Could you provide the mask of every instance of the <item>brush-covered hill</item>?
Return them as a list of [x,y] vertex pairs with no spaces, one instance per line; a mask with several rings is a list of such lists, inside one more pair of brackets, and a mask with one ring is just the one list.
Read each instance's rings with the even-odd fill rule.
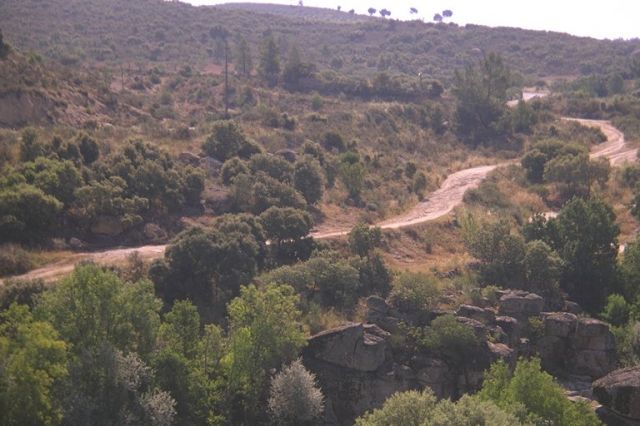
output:
[[[303,53],[303,60],[314,63],[320,71],[325,70],[351,77],[370,77],[382,71],[415,77],[419,73],[440,80],[446,85],[455,70],[480,59],[482,52],[500,52],[513,69],[531,80],[552,76],[572,76],[595,73],[606,74],[626,68],[630,55],[640,47],[640,41],[603,41],[557,33],[466,25],[425,23],[418,21],[407,22],[378,18],[359,17],[334,10],[319,11],[309,8],[243,4],[223,7],[195,7],[184,3],[153,0],[5,0],[0,3],[0,25],[9,41],[24,51],[34,50],[67,65],[94,63],[125,63],[131,66],[142,63],[205,66],[216,59],[216,47],[208,32],[213,26],[222,25],[234,35],[246,37],[255,58],[266,33],[270,31],[276,36],[283,58],[295,43]],[[336,16],[344,16],[344,22],[337,22]],[[300,19],[301,13],[314,19]]]
[[242,3],[228,3],[217,5],[217,8],[233,10],[241,10],[264,14],[279,15],[293,19],[325,22],[348,23],[360,23],[369,21],[371,17],[364,15],[349,12],[348,10],[342,11],[334,9],[304,6],[305,7],[290,5],[251,3]]

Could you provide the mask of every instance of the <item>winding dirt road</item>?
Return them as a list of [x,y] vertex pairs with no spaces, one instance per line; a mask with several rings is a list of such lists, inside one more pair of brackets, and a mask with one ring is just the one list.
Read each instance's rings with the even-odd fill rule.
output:
[[[465,192],[469,189],[476,188],[493,170],[510,163],[502,163],[494,165],[481,166],[459,171],[448,176],[439,189],[434,192],[407,212],[381,222],[376,225],[384,229],[397,229],[431,221],[446,215],[461,203]],[[137,252],[145,260],[151,260],[163,257],[167,245],[150,245],[133,248],[120,248],[98,252],[78,253],[62,261],[54,263],[32,271],[15,278],[22,279],[42,279],[48,282],[58,279],[70,273],[78,262],[87,261],[92,261],[102,265],[117,264],[122,264],[132,253]],[[591,158],[608,158],[613,166],[620,166],[626,162],[636,161],[639,149],[626,146],[624,135],[607,121],[569,118],[562,119],[576,121],[586,126],[598,127],[607,136],[607,141],[592,148]],[[310,235],[317,239],[327,239],[345,236],[351,229],[335,229],[319,230]]]

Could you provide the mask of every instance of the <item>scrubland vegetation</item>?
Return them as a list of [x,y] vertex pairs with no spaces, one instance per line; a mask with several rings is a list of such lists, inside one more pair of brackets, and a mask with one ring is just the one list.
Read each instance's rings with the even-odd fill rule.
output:
[[[197,8],[180,3],[152,1],[9,1],[0,7],[0,174],[0,276],[16,276],[57,260],[73,260],[75,254],[120,246],[167,245],[163,255],[149,263],[136,254],[117,266],[82,262],[65,278],[53,282],[16,278],[0,282],[0,425],[196,425],[317,424],[400,425],[518,424],[591,425],[601,422],[586,403],[570,401],[535,348],[545,329],[539,317],[523,320],[521,336],[532,349],[510,360],[489,360],[477,380],[478,354],[491,345],[504,345],[504,332],[483,332],[454,312],[467,304],[496,310],[505,291],[521,290],[543,296],[545,311],[561,311],[571,302],[610,325],[617,349],[616,366],[637,366],[640,359],[640,243],[635,241],[640,215],[640,166],[631,162],[618,167],[589,153],[608,139],[601,130],[559,118],[563,116],[610,120],[634,147],[640,133],[638,41],[603,41],[515,29],[407,22],[298,8],[266,15],[249,7]],[[387,399],[354,403],[352,419],[330,419],[331,399],[317,366],[309,361],[310,341],[367,320],[381,299],[386,310],[408,315],[364,338],[364,348],[389,341],[385,354],[408,365],[425,357],[452,377],[448,399],[428,386],[405,386]],[[478,186],[465,192],[463,205],[439,220],[393,231],[373,226],[425,200],[450,174],[473,166],[501,164]],[[552,95],[508,107],[526,85],[549,89]],[[347,234],[329,239],[312,237],[324,233]],[[363,383],[377,373],[363,369]]]

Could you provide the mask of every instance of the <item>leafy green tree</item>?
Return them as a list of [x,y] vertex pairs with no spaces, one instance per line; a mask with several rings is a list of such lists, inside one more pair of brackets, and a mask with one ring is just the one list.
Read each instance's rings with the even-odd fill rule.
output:
[[63,280],[53,289],[43,294],[37,309],[39,317],[49,320],[60,333],[61,337],[71,344],[74,353],[79,354],[86,350],[97,350],[106,342],[123,351],[134,351],[144,356],[152,351],[160,323],[159,314],[161,303],[154,295],[152,282],[144,281],[136,283],[125,283],[114,273],[92,264],[77,267],[71,276]]
[[426,189],[428,181],[426,175],[421,171],[414,176],[412,187],[413,192],[418,195],[419,199],[424,197],[424,192]]
[[268,154],[256,154],[251,157],[249,161],[249,168],[254,175],[260,172],[262,172],[276,180],[283,183],[289,183],[292,181],[293,173],[293,166],[286,160],[279,156]]
[[222,182],[226,185],[230,185],[235,177],[241,174],[249,174],[249,169],[246,163],[242,160],[236,157],[234,157],[225,161],[221,170],[221,174]]
[[621,326],[626,324],[629,320],[631,308],[622,295],[616,294],[612,294],[608,296],[607,301],[601,316],[608,322],[614,326]]
[[432,392],[428,389],[421,392],[415,390],[397,393],[388,398],[382,407],[366,414],[356,420],[356,426],[393,426],[397,425],[418,426],[438,425],[447,426],[474,426],[478,425],[517,426],[522,424],[513,414],[498,407],[490,401],[484,401],[474,396],[465,395],[458,401],[443,400],[438,403]]
[[0,190],[0,241],[14,241],[33,242],[42,241],[51,235],[55,224],[63,207],[62,203],[52,196],[45,194],[42,190],[30,185],[21,185]]
[[486,374],[482,389],[479,394],[480,398],[493,401],[501,408],[518,414],[522,422],[537,424],[547,423],[557,425],[597,425],[601,424],[595,414],[586,403],[575,403],[569,400],[565,395],[564,389],[554,381],[553,377],[542,370],[538,359],[525,360],[520,358],[514,372],[510,372],[509,367],[502,361],[496,362]]
[[202,147],[203,151],[208,155],[221,161],[225,161],[239,154],[242,147],[248,143],[246,138],[238,125],[231,121],[224,121],[215,124],[212,134],[206,140]]
[[341,158],[339,169],[340,177],[348,192],[349,196],[352,200],[359,201],[361,193],[364,184],[365,168],[357,154],[350,152],[344,154]]
[[364,223],[360,223],[352,228],[348,235],[348,239],[350,250],[357,255],[361,257],[367,257],[375,248],[380,246],[383,238],[381,229],[378,227],[371,227]]
[[596,313],[601,310],[606,296],[614,283],[616,268],[619,229],[615,222],[615,215],[612,209],[604,201],[597,199],[585,200],[574,198],[565,205],[556,219],[550,220],[549,230],[555,229],[556,236],[551,236],[552,240],[550,244],[560,256],[564,263],[561,286],[575,300],[590,312]]
[[41,156],[46,155],[46,149],[45,145],[38,140],[37,133],[32,128],[27,128],[22,132],[20,142],[20,160],[23,162],[27,162],[32,161]]
[[527,243],[525,247],[524,264],[524,274],[526,282],[526,290],[536,293],[544,297],[547,303],[552,303],[556,301],[561,301],[561,296],[559,292],[559,283],[562,272],[562,261],[556,252],[547,244],[540,240],[535,240]]
[[0,59],[5,59],[8,55],[10,51],[10,46],[3,39],[3,35],[1,29],[0,32]]
[[298,299],[292,287],[280,285],[271,284],[259,289],[254,286],[243,287],[240,296],[232,301],[228,306],[229,318],[229,352],[222,361],[228,375],[230,389],[240,401],[240,409],[232,423],[255,421],[265,409],[268,391],[269,370],[291,362],[297,357],[300,350],[306,342],[301,325],[301,314],[297,307]]
[[189,301],[177,301],[169,312],[165,316],[159,331],[160,339],[166,346],[190,359],[195,358],[198,349],[200,329],[200,318],[196,307]]
[[640,294],[640,242],[637,239],[625,247],[624,252],[620,266],[621,277],[623,284],[624,296],[631,301],[636,300]]
[[440,293],[436,280],[432,277],[423,273],[405,272],[396,277],[393,281],[390,296],[390,302],[398,308],[404,311],[426,311],[435,307]]
[[483,282],[517,288],[521,286],[524,278],[523,263],[525,255],[525,245],[521,236],[513,233],[508,222],[504,219],[493,222],[479,222],[470,215],[462,221],[465,245],[471,254],[480,261],[481,265],[480,271]]
[[78,142],[78,147],[84,163],[88,165],[93,163],[99,159],[100,153],[99,147],[95,140],[87,135],[84,134],[79,137]]
[[278,48],[272,34],[268,34],[265,38],[262,45],[259,70],[260,75],[265,82],[270,86],[275,86],[278,81],[278,77],[280,73],[280,64]]
[[583,196],[588,196],[593,183],[598,183],[603,187],[609,178],[610,168],[608,160],[604,159],[593,161],[590,160],[588,154],[583,153],[578,155],[564,155],[556,157],[548,161],[545,166],[544,179],[550,182],[555,182],[561,185],[560,189],[566,198],[576,195]]
[[303,195],[308,204],[312,205],[315,204],[321,200],[324,190],[324,174],[320,164],[317,160],[309,156],[305,156],[304,158],[296,162],[294,166],[293,179],[294,188]]
[[22,172],[25,176],[28,183],[33,185],[40,189],[47,194],[53,196],[58,200],[68,206],[74,199],[74,191],[84,184],[83,178],[79,171],[71,161],[59,161],[41,157],[32,162],[23,164],[22,168]]
[[266,235],[278,244],[284,241],[291,240],[296,240],[304,238],[309,234],[313,223],[309,214],[303,211],[291,208],[287,208],[271,207],[260,215],[260,219],[265,231]]
[[480,347],[480,342],[474,331],[470,326],[461,323],[452,315],[444,315],[437,318],[432,321],[430,327],[425,329],[424,335],[420,341],[420,345],[441,358],[452,368],[463,374],[465,379],[465,385],[469,386],[468,367],[475,357]]
[[510,71],[499,55],[491,53],[477,66],[469,66],[462,72],[456,71],[455,75],[454,92],[457,100],[456,111],[456,125],[459,135],[468,143],[474,146],[503,138],[506,133],[504,117],[507,112],[505,103],[507,96],[507,90],[511,85],[511,78]]
[[258,173],[255,177],[251,192],[252,205],[251,209],[254,214],[260,214],[271,207],[279,207],[284,208],[288,207],[301,210],[306,209],[307,205],[303,196],[291,186],[281,182],[263,173]]
[[242,76],[246,78],[251,76],[253,66],[253,62],[250,47],[245,38],[239,35],[235,43],[236,47],[236,51],[235,58],[236,59],[235,68]]
[[317,383],[315,375],[306,370],[301,361],[297,360],[282,369],[271,381],[270,395],[268,405],[276,424],[283,425],[301,425],[310,423],[321,415],[324,407],[324,397]]
[[60,339],[55,329],[47,322],[34,319],[27,306],[14,304],[0,314],[0,425],[60,425],[63,415],[62,408],[54,393],[55,386],[68,375],[67,364],[67,343]]

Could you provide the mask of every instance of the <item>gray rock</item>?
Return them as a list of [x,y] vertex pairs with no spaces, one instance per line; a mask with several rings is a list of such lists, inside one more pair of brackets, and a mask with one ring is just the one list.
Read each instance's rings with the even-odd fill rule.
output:
[[309,338],[308,350],[314,358],[343,367],[360,371],[377,371],[387,359],[387,340],[390,334],[374,324],[359,324],[350,324],[322,332]]
[[69,241],[69,246],[74,250],[80,250],[86,248],[87,244],[81,240],[75,237],[72,237]]
[[456,316],[467,317],[486,324],[492,324],[495,320],[495,315],[492,311],[481,308],[476,306],[470,305],[461,305],[456,312]]
[[190,165],[196,167],[200,166],[200,157],[197,155],[193,153],[189,152],[183,152],[178,155],[178,160],[182,163],[186,165]]
[[616,370],[597,380],[593,384],[593,394],[598,401],[613,412],[640,422],[640,366]]
[[383,298],[379,296],[373,296],[367,297],[367,305],[368,309],[382,315],[387,315],[391,308]]
[[292,163],[296,161],[296,157],[297,155],[295,151],[290,149],[282,149],[275,152],[275,155],[283,157],[283,158],[289,162],[293,162]]
[[500,327],[503,330],[507,337],[507,344],[513,347],[517,347],[519,343],[521,335],[521,326],[518,320],[512,317],[506,316],[498,316],[495,320],[496,325]]
[[223,163],[216,159],[212,157],[203,157],[199,159],[199,166],[204,169],[208,176],[215,177],[219,176]]
[[567,337],[575,331],[578,320],[575,314],[565,312],[555,312],[544,315],[544,319],[545,335],[560,337],[565,338]]
[[499,301],[499,311],[500,315],[512,316],[518,319],[525,319],[532,316],[536,316],[540,314],[544,306],[544,299],[536,294],[520,291],[510,291],[502,296]]

